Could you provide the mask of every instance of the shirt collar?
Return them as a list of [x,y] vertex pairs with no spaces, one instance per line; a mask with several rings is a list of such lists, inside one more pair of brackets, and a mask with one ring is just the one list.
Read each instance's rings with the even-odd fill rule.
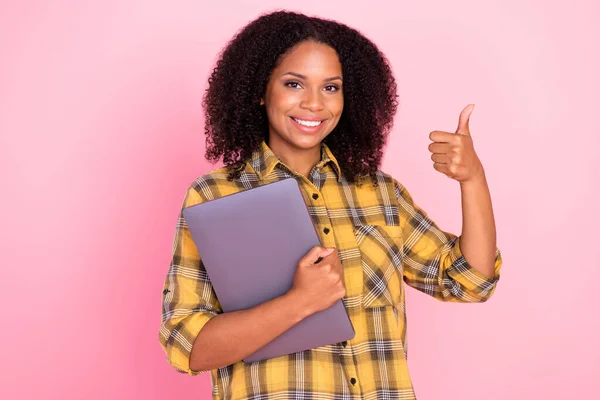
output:
[[[275,168],[279,164],[286,166],[274,153],[263,140],[260,144],[258,149],[253,152],[251,157],[250,164],[261,180],[267,177]],[[337,160],[334,156],[329,148],[325,143],[321,143],[321,161],[317,164],[317,168],[321,168],[329,163],[331,163],[336,174],[339,182],[341,181],[341,169]]]

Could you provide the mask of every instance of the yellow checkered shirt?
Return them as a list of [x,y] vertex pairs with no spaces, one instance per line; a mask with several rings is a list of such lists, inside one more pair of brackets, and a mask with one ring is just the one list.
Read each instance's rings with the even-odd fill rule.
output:
[[[182,208],[290,177],[297,179],[323,246],[337,248],[344,270],[346,294],[343,300],[356,333],[352,340],[248,364],[242,361],[210,371],[213,399],[407,399],[415,399],[406,359],[405,283],[440,300],[459,302],[484,302],[494,293],[502,262],[500,252],[496,250],[495,275],[491,280],[470,266],[462,255],[457,236],[440,230],[413,201],[407,189],[392,177],[382,172],[377,172],[377,186],[365,180],[361,186],[348,182],[344,177],[334,156],[326,145],[322,143],[321,160],[306,177],[286,168],[264,141],[248,161],[240,177],[229,182],[226,168],[220,168],[195,180],[187,191]],[[181,212],[176,227],[172,258],[163,289],[162,317],[159,338],[170,364],[178,371],[194,375],[206,371],[192,371],[189,366],[190,353],[195,339],[202,328],[211,318],[223,312]]]

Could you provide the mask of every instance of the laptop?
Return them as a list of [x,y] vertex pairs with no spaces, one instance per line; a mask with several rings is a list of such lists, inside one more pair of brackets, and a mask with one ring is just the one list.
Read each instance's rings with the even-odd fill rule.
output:
[[[321,245],[297,181],[293,177],[188,207],[183,210],[183,215],[220,303],[224,313],[251,308],[284,294],[291,289],[298,261],[315,245]],[[311,315],[295,325],[256,352],[243,359],[245,363],[250,363],[345,341],[354,338],[355,332],[341,298],[329,308]]]

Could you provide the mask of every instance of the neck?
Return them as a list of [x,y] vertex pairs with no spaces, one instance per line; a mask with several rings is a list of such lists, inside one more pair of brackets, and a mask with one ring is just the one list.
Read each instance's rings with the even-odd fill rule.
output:
[[268,145],[275,155],[288,167],[294,171],[307,177],[312,169],[321,159],[321,148],[320,144],[312,148],[306,149],[299,148],[281,140],[269,140]]

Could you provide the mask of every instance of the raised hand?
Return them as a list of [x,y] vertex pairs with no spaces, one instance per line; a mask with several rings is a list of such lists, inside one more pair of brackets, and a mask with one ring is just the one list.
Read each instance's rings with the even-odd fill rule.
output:
[[466,107],[461,113],[459,119],[458,127],[455,133],[440,131],[432,131],[429,136],[433,143],[429,144],[429,150],[432,154],[431,158],[434,163],[433,166],[436,170],[459,182],[466,182],[480,178],[484,173],[482,164],[479,159],[474,149],[473,143],[469,126],[469,119],[474,107],[474,103]]

